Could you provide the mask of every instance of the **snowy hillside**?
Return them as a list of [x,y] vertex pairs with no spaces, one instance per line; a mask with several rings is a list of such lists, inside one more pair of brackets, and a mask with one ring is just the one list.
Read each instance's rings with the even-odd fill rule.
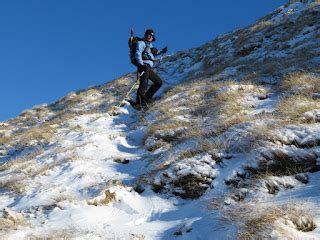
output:
[[58,238],[105,239],[320,239],[320,56],[320,5],[318,0],[292,1],[261,19],[249,27],[225,34],[199,47],[165,57],[156,70],[165,82],[159,94],[160,98],[145,112],[137,112],[127,103],[116,111],[115,117],[110,114],[113,106],[118,104],[135,82],[135,73],[130,73],[107,84],[72,93],[50,105],[36,106],[17,117],[0,124],[0,217],[0,239],[54,239]]

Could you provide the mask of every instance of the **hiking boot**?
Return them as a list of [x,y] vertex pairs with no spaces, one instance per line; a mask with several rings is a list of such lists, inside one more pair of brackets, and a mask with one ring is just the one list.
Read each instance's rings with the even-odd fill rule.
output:
[[130,105],[135,109],[139,111],[146,111],[148,108],[148,104],[145,102],[144,102],[141,104],[136,102],[132,100],[129,100]]

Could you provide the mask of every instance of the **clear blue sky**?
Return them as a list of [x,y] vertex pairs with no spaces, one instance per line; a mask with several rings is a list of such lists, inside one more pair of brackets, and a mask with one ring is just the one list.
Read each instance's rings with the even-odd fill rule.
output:
[[250,24],[261,17],[287,2],[287,0],[186,0],[181,1],[169,0],[155,1],[113,0],[3,0],[0,3],[0,80],[1,84],[0,105],[0,121],[17,116],[20,112],[37,104],[51,103],[73,91],[104,83],[135,69],[129,63],[127,42],[131,26],[135,27],[137,34],[143,35],[145,29],[150,27],[155,30],[157,38],[155,46],[159,48],[168,45],[170,53],[198,46],[222,34]]

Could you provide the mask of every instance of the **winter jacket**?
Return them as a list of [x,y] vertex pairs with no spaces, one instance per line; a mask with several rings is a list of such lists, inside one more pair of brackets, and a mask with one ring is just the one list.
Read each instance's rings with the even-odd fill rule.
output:
[[[153,67],[153,60],[155,60],[155,59],[151,51],[152,45],[150,42],[140,41],[139,42],[138,40],[135,54],[135,58],[140,65],[142,65],[147,64],[151,66],[149,67]],[[144,55],[147,55],[148,59],[145,59]]]

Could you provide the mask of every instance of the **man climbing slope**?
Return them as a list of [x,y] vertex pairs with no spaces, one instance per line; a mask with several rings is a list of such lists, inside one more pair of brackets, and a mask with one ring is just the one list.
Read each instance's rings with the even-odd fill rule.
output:
[[[154,66],[155,57],[152,52],[152,42],[156,41],[155,34],[151,28],[145,31],[144,38],[137,41],[133,58],[132,59],[132,63],[138,68],[138,72],[140,75],[140,82],[139,87],[137,93],[137,98],[134,104],[137,109],[146,108],[147,104],[153,101],[152,97],[158,90],[162,86],[162,81],[160,77],[152,70],[153,64]],[[167,46],[159,52],[157,51],[157,55],[167,52]],[[147,91],[148,85],[148,79],[150,79],[153,83]]]

